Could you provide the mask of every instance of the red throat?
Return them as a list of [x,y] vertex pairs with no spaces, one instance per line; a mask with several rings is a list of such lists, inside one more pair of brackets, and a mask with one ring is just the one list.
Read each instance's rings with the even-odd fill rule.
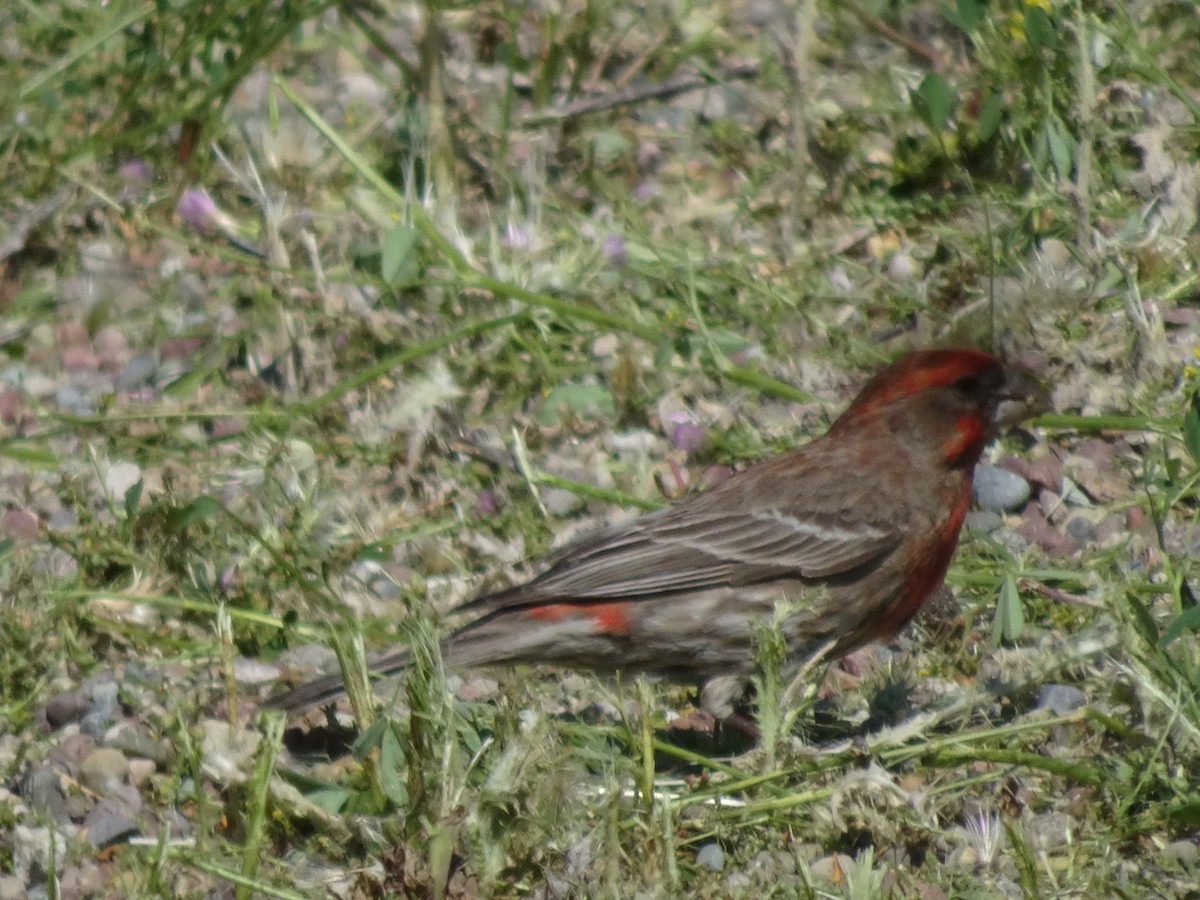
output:
[[984,424],[976,413],[970,412],[962,415],[955,421],[953,433],[943,446],[942,451],[947,460],[956,460],[965,459],[972,465],[983,448],[987,436]]
[[960,532],[970,505],[971,493],[969,478],[955,500],[948,517],[932,540],[915,549],[919,557],[912,566],[895,603],[882,614],[874,630],[874,637],[887,640],[902,630],[934,592],[942,585],[958,542]]

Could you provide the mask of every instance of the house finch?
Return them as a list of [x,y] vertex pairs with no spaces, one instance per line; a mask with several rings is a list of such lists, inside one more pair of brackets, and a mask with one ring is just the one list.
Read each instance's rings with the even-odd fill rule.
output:
[[[718,718],[726,718],[753,670],[755,631],[785,602],[780,628],[792,670],[815,658],[834,658],[898,633],[942,584],[970,503],[973,470],[986,444],[1003,428],[1048,408],[1045,391],[1029,374],[979,350],[916,351],[892,363],[871,379],[826,434],[804,446],[759,463],[675,505],[581,537],[552,554],[544,571],[529,582],[477,598],[456,610],[476,617],[441,643],[448,667],[538,662],[608,671],[645,672],[703,684],[701,703]],[[268,701],[268,705],[292,711],[335,698],[345,691],[339,675],[314,679]],[[409,651],[398,647],[375,660],[370,668],[381,677],[397,673],[409,663]]]

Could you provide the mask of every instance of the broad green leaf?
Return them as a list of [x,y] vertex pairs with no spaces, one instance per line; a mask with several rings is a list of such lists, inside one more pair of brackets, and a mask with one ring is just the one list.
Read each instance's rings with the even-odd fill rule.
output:
[[1031,45],[1041,48],[1052,49],[1058,46],[1060,39],[1048,14],[1040,6],[1026,5],[1024,12],[1024,31]]
[[223,506],[217,499],[210,495],[200,495],[192,500],[187,506],[173,510],[167,518],[167,525],[172,531],[179,532],[197,523],[223,512]]
[[538,424],[548,427],[560,423],[565,413],[581,419],[611,418],[615,414],[616,406],[613,396],[604,386],[596,384],[585,385],[575,384],[564,384],[553,389],[545,399],[537,415]]
[[136,513],[139,505],[143,490],[143,480],[140,479],[129,487],[124,494],[124,507],[127,518],[132,518]]
[[402,775],[407,770],[404,749],[400,742],[394,724],[384,730],[381,740],[378,770],[379,776],[379,785],[385,796],[398,808],[403,808],[408,802],[408,790]]
[[1014,576],[1010,573],[1005,576],[1000,588],[993,626],[992,640],[995,645],[1007,642],[1012,642],[1018,639],[1024,627],[1024,618],[1022,605]]
[[993,90],[984,100],[980,108],[976,130],[977,137],[980,142],[986,142],[995,134],[1001,121],[1003,110],[1003,94],[997,90]]
[[1193,462],[1200,466],[1200,391],[1192,394],[1189,408],[1184,416],[1182,429],[1185,448]]
[[1133,623],[1140,636],[1148,643],[1153,644],[1159,640],[1159,632],[1152,616],[1144,603],[1131,593],[1128,598],[1133,615]]
[[911,97],[911,102],[918,116],[933,132],[942,132],[949,122],[957,102],[955,92],[941,75],[935,72],[928,73]]
[[350,798],[351,792],[344,788],[325,788],[306,795],[306,799],[319,808],[331,814],[337,814],[341,812]]
[[1200,605],[1195,605],[1186,609],[1171,622],[1165,629],[1159,642],[1160,646],[1165,646],[1175,640],[1186,632],[1195,632],[1200,630]]
[[381,254],[381,276],[388,284],[405,283],[414,280],[418,272],[416,248],[419,233],[417,229],[409,225],[397,224],[384,238]]
[[367,730],[361,733],[352,746],[352,755],[358,761],[364,761],[371,751],[381,746],[384,736],[388,729],[388,721],[384,716],[380,716],[375,719]]
[[954,10],[945,4],[939,4],[939,9],[944,17],[963,31],[968,33],[976,30],[983,20],[986,0],[957,0]]
[[629,150],[629,142],[621,132],[610,130],[597,131],[592,140],[592,151],[595,162],[601,165],[607,165],[613,162]]
[[1057,116],[1050,116],[1046,121],[1044,128],[1046,139],[1046,145],[1056,174],[1060,181],[1066,181],[1070,179],[1074,155],[1074,141],[1067,131],[1065,126]]

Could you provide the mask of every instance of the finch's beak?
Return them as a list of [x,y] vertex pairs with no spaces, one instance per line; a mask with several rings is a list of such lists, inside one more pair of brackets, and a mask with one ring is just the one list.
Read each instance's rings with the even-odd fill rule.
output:
[[1044,386],[1026,369],[1011,364],[1007,367],[1005,381],[999,393],[1001,399],[996,408],[994,417],[997,429],[1007,428],[1051,410],[1050,397]]

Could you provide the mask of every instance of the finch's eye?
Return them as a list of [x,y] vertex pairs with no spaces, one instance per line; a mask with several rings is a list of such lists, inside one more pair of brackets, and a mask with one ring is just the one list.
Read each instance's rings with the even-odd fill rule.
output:
[[963,376],[954,383],[954,387],[960,392],[966,395],[972,396],[977,394],[983,387],[982,381],[977,375]]

